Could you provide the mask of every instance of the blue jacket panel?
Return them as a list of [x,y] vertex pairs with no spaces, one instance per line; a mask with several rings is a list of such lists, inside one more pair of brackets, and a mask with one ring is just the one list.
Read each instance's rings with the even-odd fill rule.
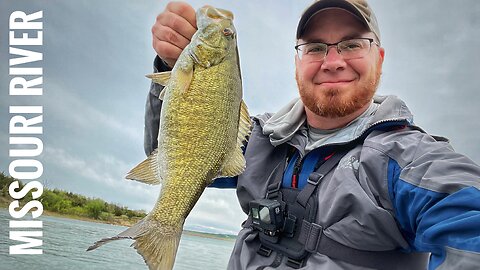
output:
[[405,237],[414,251],[431,252],[429,269],[436,269],[445,262],[447,255],[447,247],[453,248],[459,251],[480,253],[480,190],[471,186],[460,187],[451,193],[437,192],[412,184],[401,179],[402,169],[396,161],[391,159],[388,165],[388,178],[389,194],[392,201],[398,223]]

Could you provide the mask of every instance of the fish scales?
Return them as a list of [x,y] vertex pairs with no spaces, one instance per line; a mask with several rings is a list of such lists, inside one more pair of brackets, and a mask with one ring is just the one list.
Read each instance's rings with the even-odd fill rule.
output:
[[[176,214],[185,217],[190,211],[194,204],[205,188],[218,173],[228,151],[236,145],[240,104],[242,97],[237,88],[241,87],[238,80],[229,79],[229,77],[240,77],[227,74],[231,72],[238,73],[238,69],[230,67],[237,67],[236,58],[233,58],[206,69],[200,68],[194,72],[193,79],[187,94],[173,93],[164,100],[169,102],[162,107],[159,148],[159,152],[165,153],[163,158],[169,166],[166,170],[166,179],[170,180],[164,184],[158,210],[155,214],[159,218],[171,216],[164,211],[171,212],[171,208],[178,208],[178,198],[190,196],[195,199],[186,198],[182,201],[192,201],[193,203],[182,206]],[[225,89],[236,90],[231,93],[225,93]],[[171,220],[178,223],[178,216]]]
[[232,23],[233,14],[228,11],[207,6],[197,10],[197,22],[198,30],[192,38],[190,44],[184,49],[171,72],[159,73],[150,76],[155,82],[166,85],[160,96],[163,100],[157,149],[152,155],[129,172],[127,178],[150,184],[163,184],[155,207],[143,220],[116,236],[99,240],[87,250],[91,250],[111,241],[128,238],[136,240],[133,245],[144,259],[150,269],[172,269],[185,220],[204,190],[218,176],[235,176],[243,173],[245,162],[241,148],[250,131],[251,124],[247,109],[242,99],[241,79],[236,42],[236,33]]

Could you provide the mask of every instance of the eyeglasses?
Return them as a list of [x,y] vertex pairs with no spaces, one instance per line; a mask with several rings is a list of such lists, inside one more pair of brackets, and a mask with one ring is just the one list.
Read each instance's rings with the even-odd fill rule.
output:
[[373,43],[378,46],[380,46],[371,38],[355,38],[341,41],[336,43],[332,43],[310,42],[302,44],[296,45],[295,47],[298,56],[300,60],[309,62],[314,61],[323,61],[328,53],[329,47],[334,46],[336,47],[337,51],[343,58],[345,60],[361,58],[368,54],[370,50],[372,42]]

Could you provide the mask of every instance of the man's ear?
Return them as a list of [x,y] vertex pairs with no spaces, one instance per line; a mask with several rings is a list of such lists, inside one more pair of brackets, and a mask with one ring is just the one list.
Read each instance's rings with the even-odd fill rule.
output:
[[383,63],[384,58],[385,54],[385,49],[382,47],[378,47],[379,54],[381,63]]
[[300,60],[298,57],[299,56],[295,53],[294,61],[295,65],[295,68],[298,69],[298,67]]

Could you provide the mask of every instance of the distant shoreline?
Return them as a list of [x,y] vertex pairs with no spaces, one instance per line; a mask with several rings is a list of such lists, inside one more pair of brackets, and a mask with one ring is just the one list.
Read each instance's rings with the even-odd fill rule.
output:
[[[74,220],[79,220],[88,222],[106,224],[118,226],[130,227],[137,223],[140,219],[134,222],[126,220],[119,220],[115,222],[100,220],[81,216],[77,216],[65,214],[61,214],[61,213],[44,210],[42,215],[69,219]],[[214,239],[218,240],[231,241],[236,241],[236,235],[224,234],[217,234],[201,232],[196,231],[184,230],[183,234],[191,236]],[[8,207],[10,202],[3,200],[2,201],[0,196],[0,208],[8,211]]]
[[225,234],[216,234],[200,232],[195,231],[183,230],[183,234],[193,236],[212,239],[228,241],[234,241],[236,240],[236,236],[235,235]]

